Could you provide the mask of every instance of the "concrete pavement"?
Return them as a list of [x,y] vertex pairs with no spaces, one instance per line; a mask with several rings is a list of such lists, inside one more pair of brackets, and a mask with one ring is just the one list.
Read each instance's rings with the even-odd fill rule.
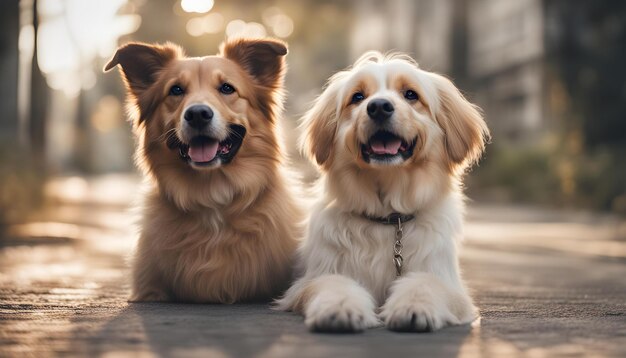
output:
[[462,267],[483,317],[471,326],[455,327],[428,334],[394,333],[381,328],[358,334],[312,334],[305,329],[301,316],[272,311],[264,304],[228,305],[155,304],[130,304],[126,302],[129,289],[126,257],[133,245],[132,216],[128,209],[128,201],[136,192],[137,179],[113,176],[90,181],[79,178],[59,180],[50,184],[51,208],[26,224],[13,227],[8,238],[0,245],[0,356],[97,356],[302,357],[381,357],[421,356],[430,357],[520,356],[537,357],[625,357],[626,351],[626,225],[617,218],[587,214],[474,204],[469,207],[468,239],[462,254]]

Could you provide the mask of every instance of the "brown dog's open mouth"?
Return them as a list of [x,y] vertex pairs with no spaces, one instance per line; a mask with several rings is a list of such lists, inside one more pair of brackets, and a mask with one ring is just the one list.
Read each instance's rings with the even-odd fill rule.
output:
[[195,137],[188,143],[184,143],[175,138],[171,141],[172,143],[168,142],[168,146],[172,149],[178,148],[180,157],[186,161],[196,166],[210,166],[220,161],[221,164],[226,164],[232,161],[240,148],[246,133],[246,128],[240,125],[231,124],[229,127],[229,135],[225,140],[221,141],[208,136],[199,136]]
[[386,131],[378,131],[371,136],[367,143],[361,145],[361,151],[363,159],[366,163],[375,162],[379,164],[395,164],[404,161],[412,156],[417,138],[409,142],[390,132]]

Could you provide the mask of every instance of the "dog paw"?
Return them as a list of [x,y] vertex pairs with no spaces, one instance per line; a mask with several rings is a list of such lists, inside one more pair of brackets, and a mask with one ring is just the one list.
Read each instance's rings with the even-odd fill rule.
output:
[[381,317],[387,328],[393,331],[410,332],[429,332],[437,330],[449,324],[458,324],[456,317],[446,310],[441,309],[428,304],[417,302],[409,303],[399,304],[389,308],[384,308],[381,314]]
[[380,325],[380,322],[376,316],[372,308],[366,307],[358,302],[349,302],[349,300],[345,300],[339,303],[323,302],[324,301],[312,302],[307,309],[305,323],[309,329],[315,332],[344,332],[349,333],[361,332],[368,328]]

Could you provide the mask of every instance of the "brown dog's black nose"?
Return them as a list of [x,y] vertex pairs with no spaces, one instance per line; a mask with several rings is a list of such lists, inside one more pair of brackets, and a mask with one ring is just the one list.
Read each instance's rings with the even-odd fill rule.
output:
[[373,99],[368,103],[367,108],[367,112],[370,118],[376,122],[383,122],[387,120],[392,116],[394,111],[394,107],[392,103],[385,99]]
[[205,105],[193,105],[186,110],[184,114],[184,118],[192,128],[197,129],[201,129],[205,127],[210,123],[212,119],[214,114],[211,108]]

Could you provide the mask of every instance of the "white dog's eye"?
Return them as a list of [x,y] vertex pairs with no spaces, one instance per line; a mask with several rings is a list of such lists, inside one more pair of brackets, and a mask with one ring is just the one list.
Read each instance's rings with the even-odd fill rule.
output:
[[418,99],[419,98],[418,95],[415,91],[412,90],[408,90],[404,92],[404,96],[407,100],[414,101]]
[[351,99],[351,104],[356,104],[364,100],[365,98],[365,97],[362,92],[357,92],[355,93],[354,93]]

